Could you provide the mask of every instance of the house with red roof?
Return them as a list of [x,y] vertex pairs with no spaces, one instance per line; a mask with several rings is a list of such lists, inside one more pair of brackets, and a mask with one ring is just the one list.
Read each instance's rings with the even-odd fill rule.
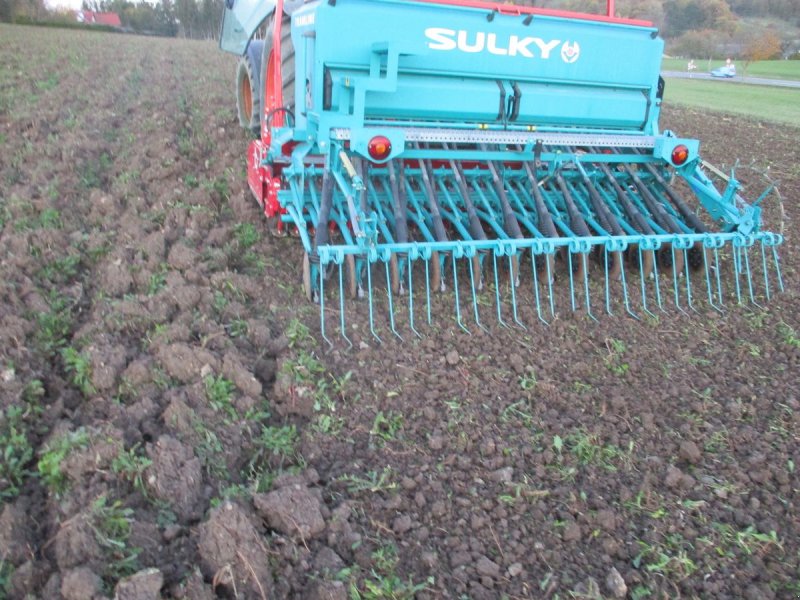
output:
[[119,15],[113,12],[98,12],[86,10],[81,10],[76,13],[77,21],[83,23],[91,25],[104,25],[114,27],[121,27],[122,25]]

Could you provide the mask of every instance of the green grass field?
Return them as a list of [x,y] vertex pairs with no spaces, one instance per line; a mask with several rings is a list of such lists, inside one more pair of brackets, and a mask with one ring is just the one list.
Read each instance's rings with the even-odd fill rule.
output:
[[[746,72],[744,62],[736,61],[738,74],[742,76],[761,77],[777,79],[800,80],[800,60],[772,60],[753,62],[747,67]],[[664,58],[662,62],[662,70],[671,71],[686,71],[688,59]],[[726,64],[724,60],[694,59],[698,72],[708,72],[712,69]]]
[[682,79],[667,79],[664,102],[668,105],[686,105],[716,111],[731,113],[800,127],[800,90],[796,89],[740,84],[718,81],[706,81]]

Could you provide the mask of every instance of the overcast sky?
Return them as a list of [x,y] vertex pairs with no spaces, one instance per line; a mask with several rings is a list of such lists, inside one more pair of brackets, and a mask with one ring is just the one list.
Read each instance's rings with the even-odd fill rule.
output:
[[80,9],[82,4],[82,0],[45,0],[45,4],[48,8],[53,9],[72,9],[76,10]]

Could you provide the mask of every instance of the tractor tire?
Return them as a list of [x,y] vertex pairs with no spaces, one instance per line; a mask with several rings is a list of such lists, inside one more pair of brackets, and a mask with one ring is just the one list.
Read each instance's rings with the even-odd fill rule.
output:
[[262,109],[262,92],[261,77],[262,67],[261,63],[264,43],[259,40],[253,40],[249,44],[245,55],[240,58],[237,70],[236,86],[237,111],[239,124],[244,128],[259,134]]
[[[291,18],[284,14],[281,29],[281,39],[280,43],[281,57],[282,95],[283,100],[282,109],[289,113],[289,118],[293,119],[295,100],[295,54],[291,38]],[[273,32],[274,14],[267,27],[260,64],[261,81],[267,81],[267,72],[269,65],[269,60],[273,47]],[[272,115],[267,115],[270,120]]]

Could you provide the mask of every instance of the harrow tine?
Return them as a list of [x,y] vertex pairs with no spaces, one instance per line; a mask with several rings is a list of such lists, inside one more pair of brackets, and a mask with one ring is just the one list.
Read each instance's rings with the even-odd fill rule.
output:
[[501,306],[500,289],[498,273],[497,260],[497,253],[496,251],[492,253],[493,261],[493,269],[495,288],[495,295],[498,321],[501,326],[508,328],[507,323],[503,320],[501,312]]
[[763,307],[756,301],[754,293],[751,268],[750,269],[749,250],[750,246],[745,246],[743,249],[745,263],[749,294],[752,304],[758,307],[763,309]]
[[457,275],[457,269],[455,253],[451,253],[453,278],[453,285],[457,318],[457,322],[460,328],[468,334],[471,334],[462,321],[460,302],[460,296]]
[[393,303],[392,285],[389,262],[388,260],[384,262],[385,270],[388,305],[390,321],[390,326],[395,336],[402,341],[404,340],[395,327],[395,319]]
[[722,314],[722,310],[714,301],[712,290],[712,286],[710,277],[708,261],[708,254],[705,250],[703,253],[703,261],[707,291],[708,301],[710,306]]
[[770,301],[771,296],[770,292],[770,288],[766,255],[765,247],[762,239],[760,246],[762,261],[762,269],[764,274],[765,292],[767,301]]
[[634,313],[630,307],[628,291],[625,271],[624,262],[621,261],[620,276],[621,281],[623,289],[624,303],[627,311],[634,319],[640,320],[640,317],[635,313]]
[[582,267],[584,283],[586,308],[588,316],[592,318],[593,320],[598,321],[598,319],[593,315],[591,311],[590,296],[590,292],[588,276],[588,269],[586,264],[588,259],[588,255],[584,253],[580,253],[581,259],[583,264]]
[[653,278],[656,297],[656,301],[659,308],[662,312],[666,312],[663,306],[662,297],[660,288],[658,266],[658,260],[653,260]]
[[773,257],[776,270],[777,279],[779,287],[779,291],[782,292],[784,291],[784,285],[776,246],[772,245],[772,251]]
[[512,282],[511,288],[511,292],[514,320],[519,327],[527,332],[527,327],[519,320],[518,316],[516,296],[516,288],[519,284],[519,275],[514,266],[520,264],[519,258],[515,255],[508,255],[509,263],[509,268],[510,278]]
[[568,268],[570,287],[570,295],[572,312],[575,312],[576,308],[575,298],[574,291],[574,279],[572,257],[572,253],[570,249],[568,252]]
[[348,344],[348,349],[352,348],[353,344],[346,334],[345,321],[345,292],[343,276],[343,264],[339,263],[338,268],[339,292],[340,306],[340,321],[341,335]]
[[[608,252],[607,248],[604,248],[604,272],[605,294],[605,300],[606,310],[608,314],[613,316],[613,312],[611,310],[610,296],[609,273],[608,256]],[[627,297],[626,300],[627,303]]]
[[719,301],[719,306],[724,309],[725,305],[721,279],[720,275],[719,252],[717,246],[714,249],[714,268],[716,283],[717,290]]
[[[537,315],[540,321],[546,325],[549,325],[549,322],[545,320],[542,316],[540,299],[538,279],[538,275],[536,263],[536,255],[532,255],[532,260],[533,288],[536,305]],[[549,261],[545,261],[549,266]]]
[[637,245],[637,255],[639,267],[639,271],[640,287],[642,295],[642,301],[643,309],[646,313],[655,318],[656,315],[648,309],[647,304],[646,276],[645,275],[641,245]]
[[414,310],[414,299],[412,269],[411,260],[411,256],[407,255],[406,259],[407,263],[408,285],[409,316],[409,324],[412,331],[419,339],[423,337],[415,327]]
[[373,291],[371,273],[371,269],[368,264],[366,269],[368,290],[367,290],[369,309],[369,320],[370,330],[374,338],[380,343],[382,343],[382,339],[378,335],[375,329],[374,324]]
[[697,312],[693,305],[692,298],[691,275],[691,268],[688,261],[687,252],[686,248],[678,250],[682,253],[683,259],[686,282],[687,298],[687,302],[690,310]]
[[[473,259],[468,257],[468,266],[470,278],[474,316],[477,326],[484,331],[489,331],[482,324],[480,320],[479,314],[478,297],[477,299],[475,280],[475,268]],[[478,275],[481,276],[479,271]],[[477,268],[480,270],[480,267]]]
[[321,267],[319,270],[319,289],[320,291],[319,295],[320,307],[320,324],[322,337],[331,348],[335,347],[334,346],[333,342],[327,337],[325,327],[325,304],[324,281],[324,273],[325,269]]
[[546,267],[548,288],[549,302],[550,308],[551,318],[555,319],[555,309],[553,291],[553,287],[552,262],[549,258],[545,261]]
[[741,267],[739,254],[741,249],[737,246],[734,246],[733,250],[735,278],[735,286],[737,299],[737,303],[741,305],[743,304],[742,300],[740,282],[740,273]]
[[675,246],[670,243],[670,251],[672,259],[673,287],[675,305],[678,311],[684,314],[687,314],[685,310],[681,307],[679,297],[679,275],[678,266],[675,253]]

